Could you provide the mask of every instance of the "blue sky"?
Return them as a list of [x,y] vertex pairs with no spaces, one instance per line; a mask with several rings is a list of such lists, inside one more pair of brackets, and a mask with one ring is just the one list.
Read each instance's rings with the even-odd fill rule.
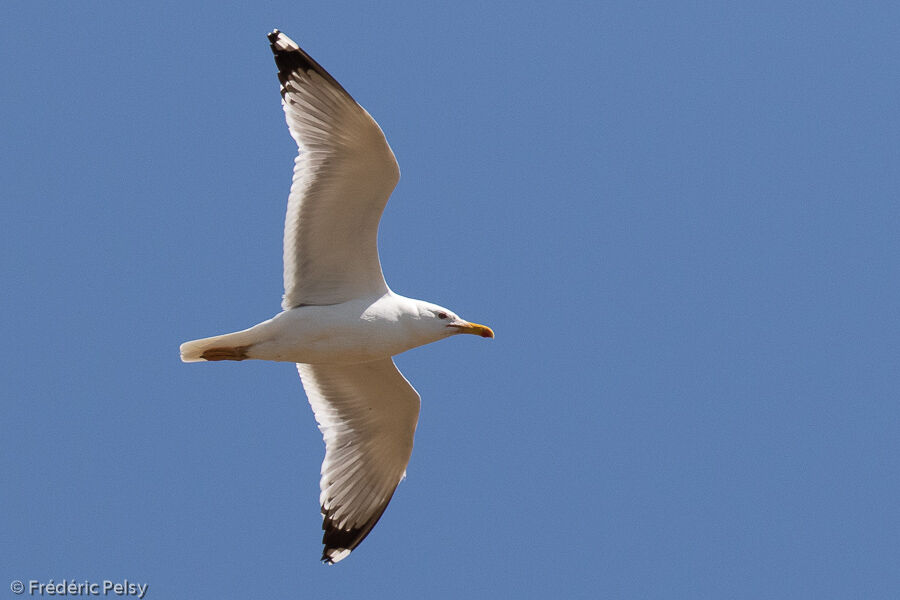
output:
[[[460,2],[412,8],[370,3],[260,2],[247,7],[183,2],[28,2],[5,6],[0,24],[0,179],[2,183],[3,381],[0,597],[12,579],[148,582],[148,599],[371,597],[375,598],[896,598],[899,587],[900,343],[899,9],[895,3],[604,3],[596,5]],[[281,290],[281,231],[294,151],[281,111],[275,67],[264,34],[277,26],[326,67],[382,125],[404,174],[382,221],[380,244],[385,275],[395,291],[436,302],[497,331],[493,341],[464,336],[405,353],[396,360],[424,400],[409,472],[377,528],[352,556],[333,568],[319,564],[318,472],[324,449],[293,367],[262,363],[180,364],[180,342],[251,325],[278,312]]]

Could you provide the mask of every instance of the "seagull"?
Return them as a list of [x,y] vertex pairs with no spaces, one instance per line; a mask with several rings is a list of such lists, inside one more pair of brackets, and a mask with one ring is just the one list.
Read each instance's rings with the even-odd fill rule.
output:
[[322,562],[333,565],[346,557],[365,539],[384,512],[409,464],[421,397],[396,367],[392,356],[456,334],[472,334],[493,339],[494,333],[489,327],[464,320],[445,307],[395,294],[385,282],[377,250],[377,232],[381,214],[399,178],[399,167],[380,127],[335,79],[292,40],[276,29],[268,37],[278,70],[283,107],[290,133],[298,146],[284,229],[284,289],[282,313],[242,331],[186,342],[180,346],[181,360],[191,362],[255,359],[295,363],[326,447],[320,482],[320,501],[324,529]]

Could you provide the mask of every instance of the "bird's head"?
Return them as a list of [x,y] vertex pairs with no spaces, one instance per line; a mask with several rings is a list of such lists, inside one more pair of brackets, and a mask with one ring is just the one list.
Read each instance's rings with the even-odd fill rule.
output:
[[482,337],[493,338],[495,334],[490,327],[464,320],[451,311],[440,306],[428,303],[421,303],[419,307],[419,315],[423,325],[434,331],[440,338],[463,333],[478,335]]

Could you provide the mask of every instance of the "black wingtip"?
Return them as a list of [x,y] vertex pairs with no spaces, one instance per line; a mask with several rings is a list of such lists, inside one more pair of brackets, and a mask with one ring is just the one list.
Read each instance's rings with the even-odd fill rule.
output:
[[283,84],[291,73],[313,71],[343,93],[352,100],[352,96],[320,65],[292,40],[278,29],[275,29],[267,35],[274,58],[279,71],[279,76]]
[[370,518],[360,526],[349,530],[338,528],[323,508],[323,528],[324,532],[323,539],[324,548],[322,557],[322,561],[327,564],[333,564],[345,558],[366,538],[380,519],[393,496],[393,491],[385,503],[373,512]]

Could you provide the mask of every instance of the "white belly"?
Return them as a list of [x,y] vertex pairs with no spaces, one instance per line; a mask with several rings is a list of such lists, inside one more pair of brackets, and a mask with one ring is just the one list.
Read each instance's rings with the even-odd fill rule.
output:
[[247,351],[247,358],[266,360],[316,364],[346,364],[370,361],[395,355],[430,341],[414,339],[411,328],[407,327],[402,312],[379,301],[355,300],[347,303],[330,306],[307,306],[286,311],[248,330],[253,340]]

